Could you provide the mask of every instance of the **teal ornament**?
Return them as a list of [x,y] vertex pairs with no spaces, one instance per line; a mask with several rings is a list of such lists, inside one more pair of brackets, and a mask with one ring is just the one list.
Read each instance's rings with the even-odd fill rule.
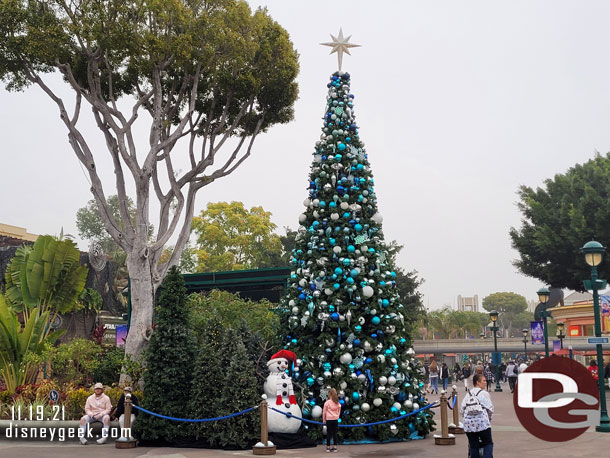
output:
[[353,253],[355,251],[355,247],[353,245],[349,245],[347,248],[347,251],[351,253]]
[[342,265],[348,266],[352,263],[351,262],[349,258],[344,258],[342,262],[344,264]]
[[362,225],[360,224],[356,224],[354,227],[355,230],[359,232],[362,230]]
[[[388,299],[383,299],[382,302],[382,306],[386,307],[389,306],[390,303]],[[383,286],[382,284],[381,286]]]
[[349,285],[355,284],[354,283],[354,279],[352,277],[348,277],[347,280],[346,280]]
[[339,267],[337,267],[334,272],[335,272],[336,275],[341,275],[343,273],[343,269]]
[[357,392],[353,392],[352,395],[352,397],[354,401],[358,401],[360,398],[360,394]]
[[[308,386],[312,386],[313,385],[315,381],[313,377],[308,377],[306,380],[306,382]],[[314,403],[315,405],[315,402]]]
[[337,290],[340,288],[340,284],[338,283],[334,283],[333,286],[334,289]]
[[358,325],[357,324],[354,328],[355,331],[360,332],[361,332],[362,328],[362,326]]
[[340,151],[344,151],[346,149],[346,145],[344,143],[340,143],[337,145],[337,149]]
[[378,325],[380,322],[380,318],[378,316],[374,316],[371,321],[374,325]]

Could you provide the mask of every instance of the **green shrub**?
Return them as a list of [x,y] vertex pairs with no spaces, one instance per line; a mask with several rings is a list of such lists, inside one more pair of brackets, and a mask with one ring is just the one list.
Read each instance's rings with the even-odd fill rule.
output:
[[195,293],[188,296],[187,304],[191,312],[191,321],[193,329],[198,336],[198,340],[201,344],[201,336],[206,323],[212,318],[218,319],[223,328],[239,329],[244,320],[252,333],[259,335],[272,346],[277,346],[281,342],[277,341],[279,334],[279,317],[272,311],[274,304],[265,299],[257,302],[241,298],[238,294],[217,290],[213,290],[209,292]]
[[50,351],[53,376],[60,385],[72,384],[78,386],[90,386],[94,381],[94,373],[101,363],[102,347],[93,341],[81,338],[77,338],[67,343],[62,344]]
[[102,383],[105,385],[112,385],[119,382],[120,375],[125,355],[124,347],[112,347],[104,352],[100,359],[100,363],[94,373],[93,381]]
[[74,389],[69,389],[66,393],[66,397],[63,404],[65,408],[65,420],[74,419],[80,419],[84,414],[84,410],[87,398],[93,393],[91,390],[83,388],[78,388]]

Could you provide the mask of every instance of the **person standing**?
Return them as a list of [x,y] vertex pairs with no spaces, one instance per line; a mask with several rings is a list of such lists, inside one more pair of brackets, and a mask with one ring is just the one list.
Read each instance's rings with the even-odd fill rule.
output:
[[462,401],[460,408],[460,412],[463,418],[463,428],[467,436],[469,444],[469,458],[479,458],[479,449],[483,447],[483,458],[493,458],[493,445],[491,425],[491,420],[494,409],[489,393],[483,389],[487,382],[485,376],[480,374],[473,375],[473,387]]
[[471,375],[471,370],[470,366],[468,362],[465,362],[462,370],[462,374],[464,382],[465,391],[468,391],[468,380]]
[[494,372],[492,372],[492,365],[488,364],[485,369],[484,373],[486,380],[486,387],[487,391],[489,391],[491,386],[494,381]]
[[442,381],[443,386],[443,390],[447,391],[449,375],[449,370],[447,364],[443,361],[441,368],[440,377]]
[[438,394],[438,387],[439,377],[440,373],[439,368],[435,360],[433,360],[430,365],[429,370],[429,375],[431,388],[431,392],[434,392],[434,394]]
[[599,369],[596,360],[592,359],[590,363],[588,369],[589,372],[593,377],[597,382],[599,379]]
[[512,392],[513,394],[515,387],[516,383],[518,374],[518,369],[514,361],[510,360],[507,366],[506,373],[508,380],[511,394]]
[[[327,428],[327,445],[326,452],[338,452],[337,445],[337,441],[338,421],[341,411],[341,407],[336,389],[335,388],[331,388],[328,393],[329,398],[325,403],[323,409],[323,422]],[[333,439],[334,447],[331,449],[331,439]]]
[[500,372],[500,378],[501,382],[505,382],[507,381],[506,376],[506,364],[504,363],[502,363],[499,368]]
[[610,360],[605,367],[605,371],[604,375],[607,380],[608,380],[608,385],[610,389]]

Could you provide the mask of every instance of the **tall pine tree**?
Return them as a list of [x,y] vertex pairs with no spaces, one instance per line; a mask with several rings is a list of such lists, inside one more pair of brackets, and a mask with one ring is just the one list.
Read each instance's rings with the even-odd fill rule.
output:
[[[141,407],[164,415],[183,418],[188,414],[186,407],[188,403],[192,385],[196,342],[189,325],[188,312],[186,305],[186,289],[183,277],[177,268],[172,267],[163,282],[156,310],[156,329],[153,333],[145,354],[146,368],[144,375],[144,397]],[[189,430],[184,423],[162,419],[142,412],[134,425],[134,435],[145,441],[171,441],[189,436]]]
[[[427,404],[423,396],[423,385],[408,333],[406,310],[399,297],[396,285],[396,274],[384,240],[371,169],[355,123],[353,96],[350,92],[350,74],[336,71],[330,78],[322,136],[316,144],[309,179],[309,196],[304,200],[305,211],[299,218],[300,225],[292,258],[292,269],[288,291],[284,300],[285,348],[294,351],[303,362],[294,375],[306,389],[300,401],[304,414],[318,419],[329,387],[336,387],[343,409],[341,421],[345,424],[369,423],[396,417]],[[432,412],[426,411],[415,416],[392,423],[363,428],[340,428],[340,435],[347,439],[360,439],[366,436],[378,440],[392,438],[407,439],[416,433],[425,436],[433,426]],[[321,438],[320,428],[309,428],[311,437]]]

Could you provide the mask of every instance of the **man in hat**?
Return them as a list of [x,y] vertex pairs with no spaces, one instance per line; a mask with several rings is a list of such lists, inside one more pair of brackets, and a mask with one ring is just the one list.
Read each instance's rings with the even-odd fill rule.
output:
[[[118,417],[119,423],[121,430],[124,428],[125,400],[126,395],[129,395],[131,400],[132,405],[139,405],[139,402],[136,396],[132,393],[132,389],[129,385],[124,388],[124,392],[119,399],[117,406],[113,414],[114,417]],[[137,409],[132,409],[130,419],[131,419],[130,424],[132,428],[135,421],[135,416],[139,414]]]
[[96,421],[103,422],[102,437],[96,441],[99,444],[104,444],[107,440],[109,432],[111,402],[108,396],[102,392],[105,390],[103,384],[98,382],[94,386],[94,394],[88,397],[85,406],[85,414],[80,421],[80,426],[84,433],[80,439],[81,444],[86,445],[87,441],[86,437],[88,424]]

